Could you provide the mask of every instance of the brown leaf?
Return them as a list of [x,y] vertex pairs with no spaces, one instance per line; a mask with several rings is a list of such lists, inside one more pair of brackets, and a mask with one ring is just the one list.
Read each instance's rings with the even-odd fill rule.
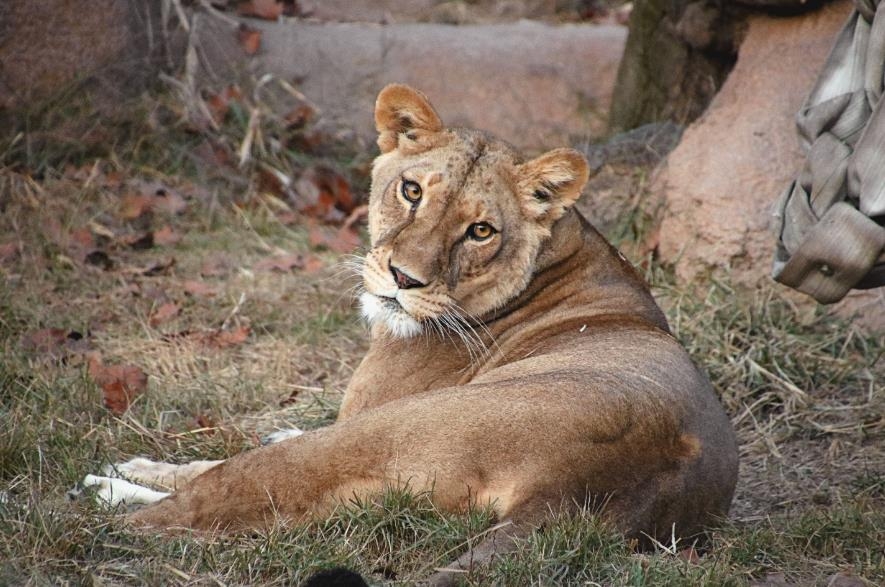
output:
[[261,31],[250,27],[244,24],[241,24],[238,30],[238,39],[241,46],[247,55],[255,55],[260,48],[261,42]]
[[209,348],[218,350],[240,345],[247,340],[251,330],[249,326],[241,326],[230,330],[222,329],[203,331],[196,331],[186,330],[172,334],[168,334],[163,337],[164,340],[189,340],[204,345]]
[[701,556],[694,547],[689,547],[678,551],[677,556],[681,559],[692,564],[696,564],[700,562]]
[[147,231],[149,232],[143,232],[124,235],[119,238],[119,241],[124,245],[135,250],[145,250],[153,247],[155,242],[154,237],[154,233]]
[[171,246],[176,244],[181,241],[182,236],[176,232],[170,226],[166,225],[153,232],[153,239],[154,243],[161,246]]
[[147,375],[139,367],[131,365],[116,365],[106,366],[102,364],[100,357],[94,356],[90,358],[88,370],[90,377],[102,388],[104,405],[115,415],[121,415],[127,411],[134,399],[145,391],[147,384]]
[[12,242],[0,245],[0,266],[12,264],[19,256],[20,250],[19,244],[15,242]]
[[220,125],[226,117],[230,109],[229,102],[223,94],[218,94],[210,93],[205,99],[206,104],[211,116],[215,123]]
[[201,281],[195,280],[189,280],[184,282],[183,287],[185,293],[192,296],[199,297],[212,297],[218,294],[217,289]]
[[45,353],[53,353],[59,350],[67,338],[67,331],[57,328],[46,328],[28,332],[22,337],[21,344],[24,349],[32,352]]
[[317,112],[315,108],[308,104],[300,104],[292,109],[284,117],[287,128],[292,129],[302,128],[316,117]]
[[87,227],[83,227],[70,232],[70,241],[73,246],[86,250],[90,250],[96,248],[96,243],[91,230]]
[[215,332],[207,344],[216,348],[227,348],[239,345],[246,341],[251,331],[250,327],[246,326],[241,326],[231,330],[219,330]]
[[266,258],[259,261],[255,264],[255,269],[259,271],[273,271],[288,272],[294,269],[299,269],[304,267],[305,261],[304,255],[297,253],[291,253],[293,254],[278,255]]
[[341,222],[357,205],[351,192],[349,183],[340,173],[326,166],[318,165],[306,169],[299,177],[294,185],[296,204],[300,212],[327,222]]
[[89,339],[79,332],[53,328],[45,328],[25,333],[21,340],[21,345],[27,351],[47,355],[52,358],[59,358],[83,354],[90,350],[91,345]]
[[200,274],[204,277],[218,277],[227,275],[231,266],[230,260],[224,254],[215,254],[203,260],[201,265]]
[[152,207],[152,197],[141,194],[128,194],[123,196],[118,214],[124,220],[133,220],[140,217],[150,211]]
[[166,213],[170,215],[177,215],[183,213],[187,208],[187,203],[179,193],[164,186],[157,186],[154,191],[152,203],[152,208]]
[[325,265],[322,259],[316,256],[312,255],[305,255],[304,265],[302,269],[305,273],[313,273],[318,271],[322,269]]
[[149,324],[153,327],[155,327],[166,322],[179,315],[181,309],[179,305],[173,302],[168,302],[159,306],[151,315],[149,319]]
[[121,269],[126,273],[147,276],[167,275],[176,262],[174,257],[169,257],[171,258],[153,261],[144,266],[131,266]]
[[360,244],[360,239],[358,233],[351,228],[344,226],[336,230],[314,224],[309,231],[309,241],[312,246],[317,247],[324,247],[338,253],[349,253],[356,249]]
[[230,165],[232,159],[230,149],[226,146],[205,140],[194,149],[194,154],[211,168],[222,168]]
[[141,180],[133,180],[128,183],[135,193],[128,193],[122,197],[118,214],[124,220],[132,221],[152,211],[157,211],[172,215],[180,214],[186,210],[188,202],[176,191],[159,182],[148,182]]
[[277,0],[250,0],[238,5],[238,13],[243,16],[249,16],[269,20],[277,20],[283,14],[284,6],[282,2]]

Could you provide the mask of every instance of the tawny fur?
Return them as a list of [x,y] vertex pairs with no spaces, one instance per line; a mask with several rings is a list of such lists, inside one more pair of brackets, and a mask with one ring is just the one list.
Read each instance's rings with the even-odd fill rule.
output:
[[[577,152],[563,148],[529,161],[505,144],[477,131],[445,128],[422,94],[403,86],[389,86],[375,104],[381,154],[374,163],[369,223],[372,246],[365,263],[364,284],[372,306],[366,310],[372,322],[372,346],[351,379],[336,424],[280,443],[246,452],[206,471],[163,500],[130,515],[131,522],[157,527],[244,529],[322,516],[338,501],[382,491],[386,486],[406,484],[415,491],[432,490],[432,499],[442,510],[459,511],[473,501],[491,504],[499,518],[523,529],[539,523],[549,511],[589,502],[604,504],[601,513],[628,535],[668,540],[672,532],[689,537],[728,512],[736,478],[737,460],[733,429],[707,381],[670,333],[665,318],[635,270],[572,208],[588,177],[586,161]],[[472,223],[487,222],[497,231],[485,241],[466,237]],[[418,182],[422,196],[417,204],[402,197],[403,181]],[[398,288],[391,265],[421,286]],[[397,318],[412,326],[398,331]]]

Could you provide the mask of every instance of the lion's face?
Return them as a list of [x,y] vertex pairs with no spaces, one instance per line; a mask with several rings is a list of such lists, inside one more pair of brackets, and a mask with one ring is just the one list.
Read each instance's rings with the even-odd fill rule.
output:
[[388,86],[380,95],[375,109],[382,155],[375,160],[369,207],[369,228],[372,248],[366,258],[363,271],[365,291],[361,297],[363,313],[371,323],[383,325],[393,336],[412,337],[428,328],[438,331],[455,328],[466,318],[479,319],[516,297],[529,283],[539,249],[555,221],[575,202],[587,178],[587,166],[580,153],[562,148],[525,163],[509,146],[477,132],[445,129],[424,96],[405,86]]

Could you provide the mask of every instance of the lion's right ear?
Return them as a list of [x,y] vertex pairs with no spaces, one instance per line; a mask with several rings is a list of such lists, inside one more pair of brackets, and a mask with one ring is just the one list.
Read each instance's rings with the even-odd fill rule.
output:
[[584,156],[578,151],[568,148],[559,148],[548,152],[518,167],[517,183],[520,191],[520,202],[527,216],[549,226],[563,215],[579,198],[589,178],[589,166]]
[[433,107],[422,93],[408,86],[400,84],[392,84],[387,86],[380,92],[375,104],[375,118],[376,128],[379,133],[378,144],[382,153],[386,153],[398,147],[402,134],[413,141],[420,139],[422,134],[439,132],[442,128],[442,122]]

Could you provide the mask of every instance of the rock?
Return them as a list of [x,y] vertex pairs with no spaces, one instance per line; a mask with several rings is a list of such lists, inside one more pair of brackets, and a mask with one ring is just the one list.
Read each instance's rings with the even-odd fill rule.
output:
[[[820,10],[796,17],[778,18],[761,15],[752,17],[734,69],[704,115],[685,130],[681,143],[672,153],[651,187],[652,193],[663,200],[667,209],[660,228],[660,257],[674,264],[678,278],[687,282],[715,271],[727,271],[733,283],[751,285],[769,279],[775,240],[770,228],[771,206],[803,165],[804,155],[799,146],[794,120],[853,4],[844,0],[823,6]],[[850,314],[862,306],[868,321],[885,326],[885,297],[879,292],[852,293],[836,307],[840,314]]]
[[374,141],[373,104],[379,89],[391,82],[409,83],[427,93],[448,125],[464,125],[488,130],[520,147],[537,149],[578,142],[603,134],[615,76],[626,34],[624,27],[608,25],[550,25],[524,21],[512,24],[450,26],[430,24],[377,25],[370,24],[248,21],[250,26],[262,31],[260,52],[249,60],[237,45],[231,27],[218,19],[204,18],[199,27],[201,52],[208,60],[209,83],[226,84],[245,73],[254,80],[269,73],[295,84],[321,110],[323,117],[341,126],[355,129],[362,137]]
[[167,44],[160,18],[159,4],[140,2],[136,0],[97,0],[93,2],[72,2],[65,0],[47,0],[43,2],[0,1],[0,109],[13,110],[38,107],[41,101],[70,88],[74,84],[85,86],[93,100],[113,104],[122,96],[133,95],[154,81],[162,66],[170,66],[173,52]]
[[[635,215],[642,211],[651,219],[654,211],[642,209],[641,200],[647,176],[662,159],[677,146],[684,127],[668,121],[661,123],[652,123],[615,136],[604,142],[579,147],[587,158],[591,171],[591,178],[584,192],[584,196],[577,203],[578,208],[598,230],[614,241],[630,240],[633,223],[639,220]],[[642,250],[648,243],[637,243],[640,256],[647,252]],[[622,248],[629,243],[620,242]]]
[[546,0],[315,0],[304,3],[311,17],[328,21],[390,23],[425,22],[469,23],[548,17],[554,15],[563,3]]
[[863,579],[854,575],[849,572],[841,572],[830,576],[827,583],[827,587],[866,587],[870,584]]

